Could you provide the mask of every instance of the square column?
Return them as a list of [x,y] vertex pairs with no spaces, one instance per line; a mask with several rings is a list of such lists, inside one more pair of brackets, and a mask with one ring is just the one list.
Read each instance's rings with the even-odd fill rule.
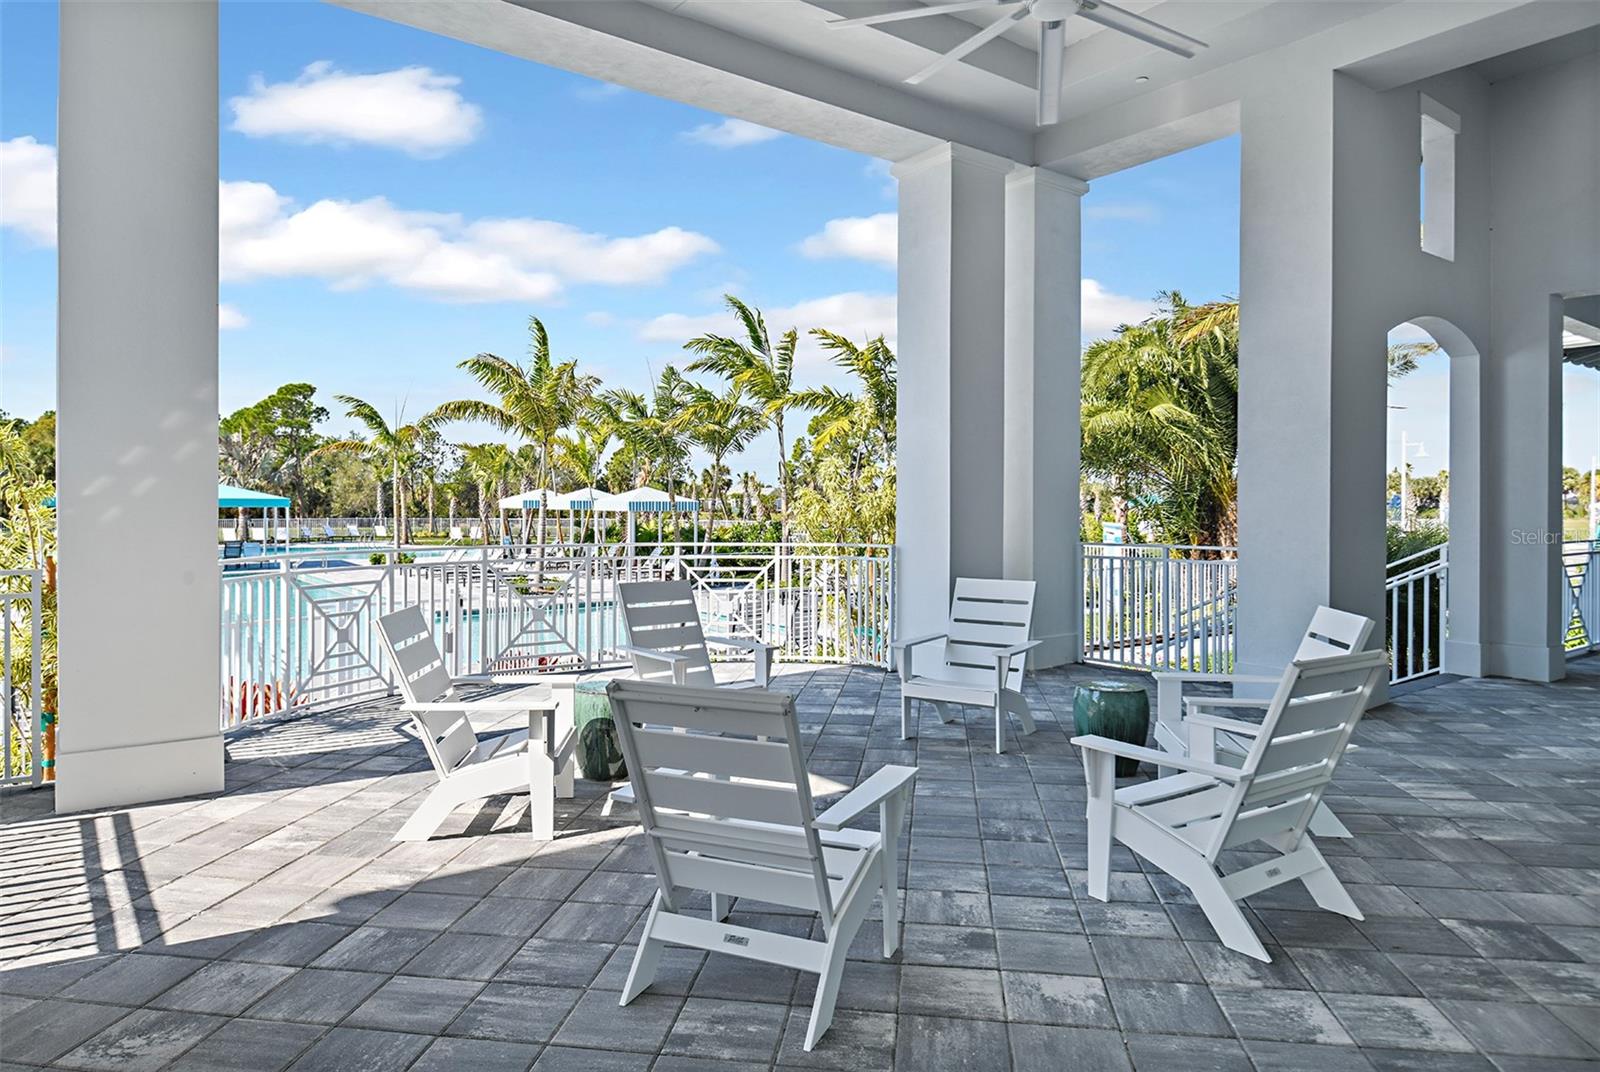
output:
[[59,658],[61,715],[56,810],[72,811],[218,791],[224,786],[219,710],[220,668],[219,579],[214,538],[217,475],[218,95],[218,7],[212,0],[66,4],[60,9],[58,394]]
[[899,181],[898,296],[899,387],[897,415],[897,634],[904,638],[945,630],[953,579],[958,575],[995,577],[1003,573],[1004,360],[1005,180],[1011,162],[957,145],[941,145],[894,166]]
[[1089,188],[1083,181],[1042,168],[1018,168],[1007,177],[1005,227],[1004,456],[1003,463],[1004,523],[1003,568],[1005,577],[1036,580],[1037,590],[1032,634],[1041,644],[1029,661],[1032,667],[1054,666],[1081,660],[1083,605],[1079,551],[1081,311],[1081,197]]

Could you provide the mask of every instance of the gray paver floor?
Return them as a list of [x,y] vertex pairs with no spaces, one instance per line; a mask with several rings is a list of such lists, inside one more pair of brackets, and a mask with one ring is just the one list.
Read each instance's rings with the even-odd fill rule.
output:
[[[615,1005],[653,880],[629,812],[602,819],[598,784],[559,806],[560,838],[546,846],[528,839],[525,798],[507,797],[460,811],[431,843],[398,845],[390,839],[432,777],[400,714],[385,705],[257,726],[231,736],[225,795],[55,818],[49,791],[7,791],[0,804],[0,1066],[86,1069],[513,1070],[979,1069],[1318,1070],[1563,1072],[1600,1061],[1600,659],[1587,658],[1554,687],[1462,679],[1410,694],[1370,714],[1328,800],[1356,837],[1319,842],[1367,916],[1359,923],[1318,911],[1298,887],[1252,897],[1249,916],[1275,958],[1266,966],[1224,949],[1181,887],[1117,849],[1111,903],[1086,897],[1082,771],[1069,743],[1072,684],[1104,670],[1044,671],[1029,682],[1041,728],[997,758],[987,715],[973,710],[948,727],[924,711],[917,741],[900,742],[895,679],[865,668],[788,668],[777,686],[795,692],[815,771],[849,783],[888,761],[921,767],[904,859],[906,926],[903,950],[889,963],[876,955],[880,925],[869,920],[854,948],[831,1034],[809,1055],[802,1047],[813,981],[788,970],[681,950],[666,957],[654,988],[627,1010]],[[734,917],[804,935],[813,924],[788,910],[741,902]]]

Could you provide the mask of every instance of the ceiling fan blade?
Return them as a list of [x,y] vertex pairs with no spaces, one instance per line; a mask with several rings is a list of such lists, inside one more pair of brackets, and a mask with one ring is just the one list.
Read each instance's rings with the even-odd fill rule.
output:
[[1018,22],[1028,17],[1028,7],[1022,7],[975,33],[960,44],[925,67],[904,80],[908,84],[917,85],[939,71],[957,62],[989,41],[997,38]]
[[1078,14],[1089,20],[1185,58],[1193,58],[1196,49],[1208,47],[1205,42],[1102,0],[1080,0]]
[[890,22],[919,18],[931,15],[1006,6],[1022,0],[958,0],[958,2],[948,3],[864,16],[827,20],[826,25],[833,27],[867,26]]
[[1064,71],[1065,28],[1063,20],[1041,23],[1039,46],[1038,75],[1038,126],[1043,127],[1053,125],[1060,120],[1060,100]]

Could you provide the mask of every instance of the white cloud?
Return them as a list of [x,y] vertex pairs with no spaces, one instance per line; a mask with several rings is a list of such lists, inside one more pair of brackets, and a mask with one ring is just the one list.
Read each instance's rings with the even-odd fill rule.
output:
[[1139,323],[1155,312],[1154,302],[1108,292],[1098,281],[1085,277],[1081,281],[1081,333],[1084,338],[1098,338],[1111,334],[1119,325]]
[[548,301],[559,297],[568,282],[618,285],[659,283],[684,264],[719,248],[709,237],[673,226],[642,236],[614,238],[587,232],[555,221],[521,218],[468,221],[458,214],[403,210],[381,196],[359,201],[324,199],[300,209],[263,182],[223,182],[221,189],[222,278],[231,281],[268,277],[315,277],[340,290],[384,283],[447,302]]
[[258,75],[252,79],[249,93],[229,99],[234,115],[232,129],[254,137],[280,136],[307,142],[374,145],[398,149],[415,156],[435,156],[473,141],[482,126],[482,109],[466,101],[456,89],[461,79],[436,73],[427,67],[412,67],[372,74],[352,74],[335,69],[327,60],[311,64],[292,82],[268,84]]
[[[812,327],[824,327],[858,341],[884,335],[892,347],[896,341],[896,295],[859,292],[845,292],[778,307],[763,307],[762,312],[770,332],[775,336],[793,327],[802,334],[796,357],[802,367],[816,369],[824,365],[825,355],[807,333]],[[707,333],[736,335],[740,327],[730,311],[722,310],[704,314],[670,313],[655,317],[640,326],[637,334],[641,340],[681,346],[688,339]]]
[[894,267],[897,259],[897,213],[880,213],[871,216],[838,218],[828,221],[821,232],[808,237],[799,244],[800,253],[811,259],[842,258],[861,260]]
[[218,322],[219,330],[228,330],[246,327],[250,322],[248,317],[235,306],[222,302],[218,307]]
[[584,314],[583,320],[592,326],[604,328],[613,326],[616,322],[616,316],[608,311],[598,310]]
[[56,241],[56,151],[54,146],[38,143],[34,137],[24,136],[0,142],[0,226],[15,228],[38,245],[53,246]]
[[734,148],[769,141],[782,136],[782,132],[765,127],[738,118],[729,118],[720,123],[703,124],[683,133],[682,137],[687,140],[719,148]]

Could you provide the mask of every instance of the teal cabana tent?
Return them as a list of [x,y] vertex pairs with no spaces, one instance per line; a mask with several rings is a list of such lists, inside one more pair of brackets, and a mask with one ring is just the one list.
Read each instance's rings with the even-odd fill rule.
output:
[[[286,547],[289,541],[289,511],[292,501],[286,497],[219,483],[218,488],[218,510],[260,510],[262,515],[264,543],[280,542]],[[269,520],[274,511],[281,511],[281,525],[272,525]],[[242,541],[248,533],[237,533]],[[223,529],[219,525],[219,536]]]

